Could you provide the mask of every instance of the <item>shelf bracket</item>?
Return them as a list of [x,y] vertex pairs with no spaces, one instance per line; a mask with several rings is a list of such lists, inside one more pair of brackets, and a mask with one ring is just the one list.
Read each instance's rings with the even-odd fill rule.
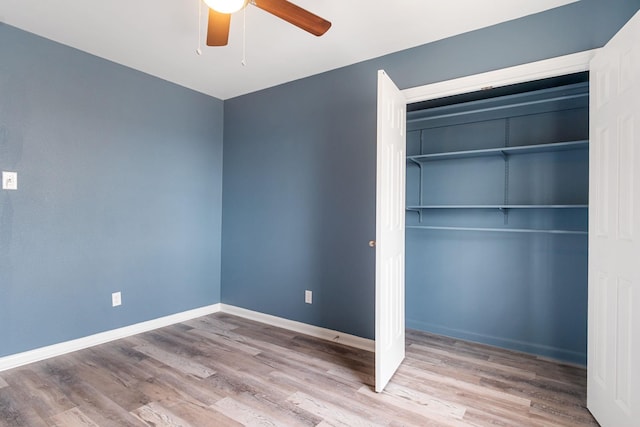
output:
[[[503,202],[505,206],[509,204],[509,156],[505,151],[501,151],[503,157],[504,163],[504,189]],[[508,148],[510,145],[510,120],[508,117],[505,122],[505,148]],[[504,225],[508,225],[508,209],[503,209]]]
[[[423,204],[423,181],[424,177],[422,164],[418,164],[420,177],[419,178],[419,205],[422,206]],[[422,221],[422,211],[419,211],[420,221],[421,223]]]
[[420,223],[422,223],[423,220],[422,215],[422,210],[418,209],[407,209],[408,212],[414,212],[418,214],[419,222]]
[[504,225],[508,225],[508,222],[509,210],[510,209],[501,207],[501,208],[498,209],[503,213]]

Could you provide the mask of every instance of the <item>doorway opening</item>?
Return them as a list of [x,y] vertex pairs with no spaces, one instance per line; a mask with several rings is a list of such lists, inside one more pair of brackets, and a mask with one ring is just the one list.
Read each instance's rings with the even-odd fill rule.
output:
[[589,128],[589,72],[581,72],[466,93],[409,104],[407,108],[406,325],[410,328],[526,352],[585,366],[587,349]]

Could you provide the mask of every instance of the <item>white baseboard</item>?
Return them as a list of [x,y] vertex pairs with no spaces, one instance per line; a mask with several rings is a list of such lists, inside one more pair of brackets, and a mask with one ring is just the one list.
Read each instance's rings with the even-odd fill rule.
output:
[[218,312],[222,309],[220,303],[182,312],[167,316],[104,332],[73,340],[60,343],[0,358],[0,372],[6,370],[22,366],[56,356],[62,355],[119,339],[189,320],[206,315]]
[[66,354],[119,339],[135,335],[218,312],[222,312],[256,321],[322,339],[373,352],[375,347],[375,341],[340,332],[274,316],[237,307],[219,303],[159,318],[65,342],[60,343],[3,357],[0,357],[0,372],[22,366],[49,358]]
[[335,342],[352,347],[373,352],[375,349],[375,341],[336,331],[274,316],[230,305],[222,304],[221,309],[222,312],[278,327],[292,331],[308,335],[325,340]]

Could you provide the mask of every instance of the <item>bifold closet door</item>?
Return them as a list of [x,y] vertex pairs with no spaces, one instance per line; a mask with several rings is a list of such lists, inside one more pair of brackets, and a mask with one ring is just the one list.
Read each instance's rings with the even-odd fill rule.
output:
[[406,138],[406,102],[404,96],[382,69],[378,74],[378,111],[376,193],[376,266],[375,279],[376,283],[375,322],[375,390],[380,393],[389,381],[404,358],[405,352],[405,229]]
[[589,255],[588,390],[588,408],[603,427],[638,426],[640,421],[640,295],[640,181],[640,46],[640,11],[627,24],[596,56],[591,64],[591,85]]

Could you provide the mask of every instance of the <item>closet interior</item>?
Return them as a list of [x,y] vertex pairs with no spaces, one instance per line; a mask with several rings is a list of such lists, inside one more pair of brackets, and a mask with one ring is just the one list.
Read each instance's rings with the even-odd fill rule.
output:
[[580,73],[408,105],[407,117],[406,252],[406,327],[490,344],[586,365],[589,144],[589,92],[588,73]]

